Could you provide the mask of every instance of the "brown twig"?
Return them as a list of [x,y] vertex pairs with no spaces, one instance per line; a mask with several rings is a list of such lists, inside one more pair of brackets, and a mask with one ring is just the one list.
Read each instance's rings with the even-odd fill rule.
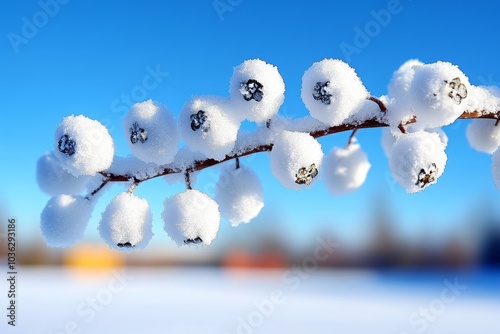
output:
[[190,177],[190,173],[186,168],[185,172],[184,176],[185,176],[186,187],[189,191],[190,190],[192,189]]
[[357,128],[353,130],[350,135],[347,143],[346,147],[348,147],[352,144],[355,139],[355,136],[358,130],[358,128]]

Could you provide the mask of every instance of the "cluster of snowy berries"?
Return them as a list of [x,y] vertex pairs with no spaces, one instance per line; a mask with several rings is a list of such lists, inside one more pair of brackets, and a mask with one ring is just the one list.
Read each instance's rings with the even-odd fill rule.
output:
[[[55,131],[54,150],[38,159],[37,179],[42,190],[53,196],[41,214],[41,229],[48,245],[58,247],[70,246],[82,238],[97,197],[92,190],[104,180],[100,172],[130,175],[131,181],[144,179],[150,168],[152,174],[165,167],[178,171],[180,176],[190,170],[195,162],[207,158],[219,161],[238,154],[241,150],[272,143],[270,155],[271,172],[285,188],[297,190],[308,188],[321,177],[332,194],[337,195],[353,191],[363,185],[370,167],[366,154],[354,138],[345,148],[335,147],[325,158],[320,143],[309,133],[330,127],[380,117],[380,112],[373,114],[373,102],[367,100],[370,96],[354,69],[340,60],[326,59],[315,63],[303,74],[301,97],[312,117],[287,122],[276,114],[284,101],[285,84],[276,67],[258,59],[246,61],[236,67],[230,80],[229,97],[206,96],[194,97],[183,106],[178,121],[166,107],[150,100],[133,105],[123,121],[123,130],[133,157],[129,158],[115,157],[113,140],[103,125],[82,115],[65,117]],[[382,97],[389,110],[382,115],[392,126],[384,135],[383,143],[394,179],[409,192],[419,191],[436,181],[443,172],[446,161],[446,135],[438,128],[451,123],[469,108],[477,107],[480,94],[495,96],[484,88],[470,86],[467,78],[457,67],[447,63],[423,64],[417,61],[409,61],[396,71],[389,87],[389,96]],[[165,231],[178,244],[211,244],[218,233],[221,215],[234,226],[248,222],[258,215],[263,207],[263,189],[256,173],[238,162],[236,166],[227,165],[222,168],[215,191],[215,200],[198,190],[188,189],[165,200],[162,216]],[[116,196],[102,214],[98,229],[102,237],[112,248],[126,250],[144,248],[152,236],[152,214],[147,201],[134,195],[132,188]],[[482,136],[480,143],[495,151],[500,142],[496,129],[473,123],[468,130],[470,139]],[[259,124],[259,129],[249,134],[239,130],[244,119]],[[406,134],[400,131],[402,123],[407,128]],[[91,191],[87,196],[79,195],[85,191]],[[180,148],[181,138],[186,145]],[[140,166],[135,170],[130,165]]]

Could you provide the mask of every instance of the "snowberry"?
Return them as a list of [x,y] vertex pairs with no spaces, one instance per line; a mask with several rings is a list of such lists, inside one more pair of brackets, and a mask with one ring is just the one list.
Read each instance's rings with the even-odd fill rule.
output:
[[297,190],[301,189],[305,186],[311,185],[318,174],[322,163],[323,155],[321,145],[311,136],[307,133],[284,131],[277,135],[270,155],[271,163],[271,170],[273,174],[280,182],[286,188]]
[[216,185],[215,198],[219,204],[221,215],[230,222],[232,226],[236,226],[241,223],[247,223],[257,216],[264,206],[263,197],[263,189],[260,180],[255,172],[244,166],[240,166],[237,170],[233,164],[229,164],[221,170],[219,178]]
[[325,59],[321,61],[314,63],[304,74],[302,78],[302,86],[301,97],[306,107],[310,112],[311,116],[330,126],[339,125],[350,116],[359,111],[369,94],[353,68],[341,60],[335,59]]
[[207,195],[197,190],[190,189],[166,199],[164,203],[164,209],[162,216],[164,223],[164,229],[174,242],[180,245],[199,244],[210,245],[215,238],[219,229],[220,219],[219,207],[217,203]]
[[437,133],[431,133],[423,131],[417,131],[419,132],[404,134],[398,137],[389,154],[389,167],[394,178],[408,193],[414,193],[422,190],[431,184],[435,184],[444,171],[447,159],[444,146]]
[[179,136],[176,122],[172,113],[164,106],[151,100],[147,100],[133,105],[127,115],[123,120],[123,130],[129,147],[133,154],[139,159],[145,162],[151,162],[160,165],[172,162],[178,150]]
[[388,86],[388,96],[395,98],[400,98],[405,96],[409,88],[414,76],[415,72],[415,67],[425,65],[417,59],[411,59],[402,64],[398,70],[394,72],[390,82]]
[[55,140],[54,144],[56,157],[58,158],[63,168],[75,176],[85,175],[92,176],[98,172],[106,169],[112,164],[114,153],[114,143],[106,128],[96,120],[92,120],[82,115],[76,116],[72,115],[64,118],[58,126],[55,132]]
[[230,80],[230,95],[231,111],[236,118],[240,120],[245,119],[259,123],[265,122],[273,117],[278,111],[284,100],[285,85],[281,76],[276,67],[259,59],[247,60],[235,68],[232,76]]
[[227,113],[227,101],[221,98],[211,96],[194,98],[184,106],[180,114],[180,127],[181,135],[191,150],[200,152],[210,158],[221,160],[234,148],[240,123]]
[[323,168],[323,177],[328,190],[334,195],[338,195],[351,192],[361,187],[365,180],[368,172],[371,166],[368,160],[366,153],[363,151],[358,143],[353,142],[345,148],[334,147],[330,153],[326,156]]
[[82,239],[88,222],[91,216],[93,205],[89,200],[81,196],[67,195],[58,195],[49,200],[41,214],[40,221],[42,234],[48,246],[53,247],[68,247],[73,245],[78,241]]
[[108,244],[112,248],[124,250],[145,248],[153,235],[152,230],[152,215],[147,201],[127,192],[124,192],[117,195],[108,205],[102,215],[98,228],[101,236]]
[[496,127],[496,120],[481,119],[477,119],[472,121],[468,126],[466,130],[466,134],[470,145],[475,149],[481,152],[489,153],[490,154],[496,151],[500,144],[500,125]]

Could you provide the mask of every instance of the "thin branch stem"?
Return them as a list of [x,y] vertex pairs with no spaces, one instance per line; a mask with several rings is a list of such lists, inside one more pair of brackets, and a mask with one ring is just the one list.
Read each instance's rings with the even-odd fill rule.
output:
[[240,162],[239,157],[236,157],[235,160],[235,168],[238,169],[240,168]]
[[348,147],[354,142],[355,138],[355,136],[357,132],[359,129],[357,128],[352,131],[350,136],[349,137],[346,147]]
[[184,176],[185,175],[186,188],[189,190],[191,190],[192,189],[190,175],[190,173],[186,168]]

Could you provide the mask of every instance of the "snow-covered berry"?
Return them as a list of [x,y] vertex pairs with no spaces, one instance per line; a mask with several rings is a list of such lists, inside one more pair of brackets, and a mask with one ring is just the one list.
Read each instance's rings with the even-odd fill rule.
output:
[[467,126],[466,133],[470,146],[479,151],[491,154],[496,151],[500,144],[500,125],[496,126],[496,120],[482,119],[472,120],[472,122]]
[[75,176],[85,175],[92,176],[98,172],[106,169],[112,164],[114,153],[114,143],[108,131],[102,124],[95,120],[92,120],[82,115],[76,116],[72,115],[64,118],[58,126],[55,132],[54,143],[55,155],[59,160],[63,168]]
[[229,91],[230,95],[231,112],[236,119],[241,120],[245,119],[259,123],[263,123],[275,115],[284,101],[285,84],[281,76],[276,67],[259,59],[245,60],[242,64],[235,67],[231,78]]
[[414,193],[422,190],[431,184],[435,184],[444,171],[447,159],[444,146],[437,133],[431,133],[423,131],[405,134],[398,137],[389,154],[389,168],[396,182],[400,184],[409,193]]
[[402,64],[398,70],[394,72],[390,82],[388,86],[388,95],[392,98],[401,98],[405,96],[409,88],[414,76],[415,72],[415,67],[424,65],[425,64],[416,59],[411,59]]
[[360,110],[369,94],[353,68],[341,60],[335,59],[325,59],[321,61],[314,63],[310,68],[306,70],[302,78],[302,86],[301,97],[306,107],[310,112],[311,116],[330,126],[340,125],[346,119]]
[[219,178],[216,185],[215,194],[215,198],[220,207],[221,216],[229,220],[232,226],[236,226],[242,223],[247,223],[257,216],[264,206],[263,197],[263,189],[260,180],[255,172],[249,168],[241,165],[237,170],[233,164],[229,164],[221,170]]
[[183,139],[192,151],[196,151],[201,153],[210,158],[221,160],[234,148],[240,123],[227,113],[227,101],[221,98],[212,96],[194,98],[185,105],[180,113],[180,131]]
[[151,100],[137,103],[133,105],[127,115],[123,120],[123,129],[128,145],[134,156],[145,162],[151,162],[160,165],[166,164],[172,162],[178,150],[179,138],[179,134],[176,121],[173,114],[164,106]]
[[210,245],[215,238],[219,229],[220,219],[219,205],[214,200],[204,193],[197,190],[190,189],[166,199],[164,203],[164,210],[162,214],[162,218],[164,222],[164,228],[170,238],[180,246],[182,245],[197,244]]
[[47,152],[39,158],[37,162],[36,177],[37,182],[41,190],[47,194],[53,196],[61,194],[78,194],[84,191],[88,182],[90,181],[91,177],[87,176],[82,176],[76,177],[63,168],[60,162],[56,157],[53,152]]
[[351,192],[362,186],[366,179],[367,174],[371,166],[369,162],[366,154],[358,143],[352,142],[345,148],[334,147],[330,153],[325,158],[323,169],[323,178],[328,190],[334,195],[339,195]]
[[270,155],[271,163],[271,171],[284,187],[295,190],[299,190],[312,184],[320,170],[323,157],[323,152],[320,143],[307,133],[283,131],[276,138]]
[[152,230],[152,215],[149,205],[147,201],[127,192],[124,192],[117,195],[108,205],[102,215],[98,228],[101,236],[111,248],[124,250],[139,249],[145,248],[153,235]]
[[81,196],[67,195],[58,195],[49,200],[41,214],[40,221],[42,234],[48,246],[53,247],[67,247],[72,246],[78,241],[82,239],[88,222],[90,219],[93,207],[93,203]]

